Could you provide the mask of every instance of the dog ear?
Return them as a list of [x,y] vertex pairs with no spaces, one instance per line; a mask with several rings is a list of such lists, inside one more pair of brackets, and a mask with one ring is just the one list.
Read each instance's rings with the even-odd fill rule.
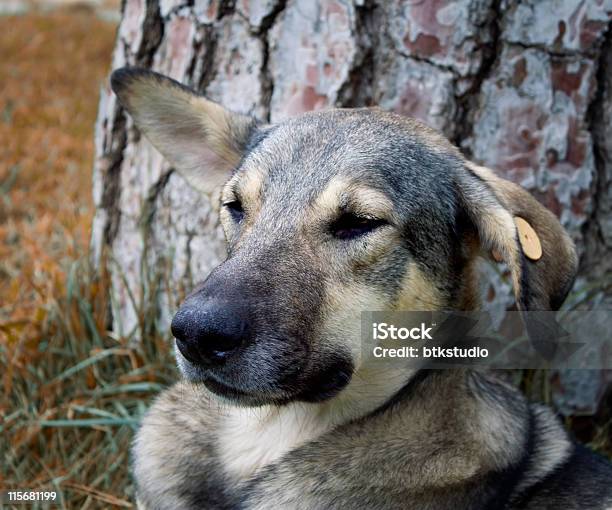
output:
[[476,229],[481,248],[494,255],[495,260],[506,262],[511,272],[517,306],[521,311],[538,310],[558,310],[574,282],[577,269],[577,257],[573,243],[555,216],[521,187],[497,176],[490,169],[467,162],[460,187],[467,213]]
[[138,128],[178,172],[197,190],[209,193],[222,185],[230,176],[232,170],[237,166],[256,127],[256,122],[253,118],[233,113],[169,78],[147,70],[126,67],[112,72],[111,86],[123,107],[129,112]]

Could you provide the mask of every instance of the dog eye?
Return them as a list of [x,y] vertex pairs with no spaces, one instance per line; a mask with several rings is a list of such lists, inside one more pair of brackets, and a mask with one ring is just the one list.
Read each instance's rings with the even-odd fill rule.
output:
[[385,220],[379,219],[362,217],[349,213],[345,213],[331,225],[331,232],[333,236],[339,239],[348,240],[363,236],[369,233],[387,223]]
[[238,223],[243,220],[244,214],[244,210],[242,204],[239,200],[235,200],[223,204],[226,209],[228,210],[234,221]]

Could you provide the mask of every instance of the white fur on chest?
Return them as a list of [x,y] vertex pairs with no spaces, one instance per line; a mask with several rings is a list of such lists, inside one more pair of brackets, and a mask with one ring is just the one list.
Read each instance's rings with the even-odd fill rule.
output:
[[276,461],[289,451],[317,437],[328,430],[333,426],[330,420],[318,415],[310,405],[297,404],[278,408],[265,407],[261,408],[235,408],[221,421],[218,437],[219,455],[226,473],[240,481],[245,481],[259,469]]
[[364,415],[376,409],[405,384],[412,375],[405,370],[391,371],[384,367],[376,367],[364,366],[353,378],[350,384],[338,396],[320,404],[294,403],[279,407],[268,406],[253,408],[234,407],[221,419],[217,436],[217,443],[220,459],[226,473],[238,481],[243,481],[255,474],[257,470],[280,459],[286,453],[330,431],[337,426]]

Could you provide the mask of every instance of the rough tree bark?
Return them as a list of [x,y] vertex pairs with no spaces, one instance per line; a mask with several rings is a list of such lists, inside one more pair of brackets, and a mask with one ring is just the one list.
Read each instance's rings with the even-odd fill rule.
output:
[[[153,68],[191,86],[230,108],[273,121],[317,107],[375,105],[421,118],[456,142],[469,157],[494,168],[532,191],[536,197],[557,213],[577,243],[582,260],[578,291],[609,276],[612,269],[612,137],[606,135],[612,123],[612,0],[317,0],[125,0],[112,67],[131,65]],[[162,328],[166,327],[178,299],[225,256],[217,214],[208,199],[195,193],[136,131],[108,88],[103,88],[97,125],[94,193],[97,209],[93,231],[93,248],[98,259],[104,250],[111,254],[113,326],[120,334],[141,334],[152,309]],[[565,414],[594,413],[610,375],[594,371],[577,377],[575,371],[555,374],[555,399]],[[507,281],[494,277],[483,293],[493,310],[502,311],[513,302]],[[602,293],[596,302],[611,304],[610,294]]]

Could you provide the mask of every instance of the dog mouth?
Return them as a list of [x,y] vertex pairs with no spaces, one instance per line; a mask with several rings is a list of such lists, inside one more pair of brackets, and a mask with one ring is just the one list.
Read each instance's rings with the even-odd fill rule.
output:
[[313,403],[322,402],[334,397],[348,385],[352,377],[353,367],[345,364],[338,364],[334,363],[325,369],[310,376],[302,386],[293,388],[283,385],[283,389],[279,388],[281,395],[263,395],[245,391],[220,381],[210,374],[202,381],[209,391],[222,398],[247,405],[259,405],[268,404],[283,405],[295,400]]
[[252,382],[252,388],[245,388],[233,383],[235,371],[223,374],[225,367],[218,370],[200,366],[191,362],[177,348],[177,360],[183,376],[195,384],[202,385],[213,394],[221,399],[234,404],[247,406],[276,405],[282,405],[295,401],[314,403],[321,402],[332,398],[342,391],[349,383],[352,378],[354,368],[348,356],[330,356],[314,370],[309,370],[302,365],[297,363],[289,370],[285,366],[280,372],[282,376],[269,379],[262,374],[258,377],[250,376],[248,381]]
[[250,407],[256,407],[266,405],[272,405],[281,406],[289,403],[295,398],[287,395],[264,395],[246,391],[239,389],[225,383],[219,381],[209,376],[200,382],[212,393],[223,400],[230,402],[235,405]]
[[202,382],[207,389],[216,395],[229,400],[239,400],[247,398],[254,398],[250,393],[241,390],[219,381],[208,375]]
[[175,349],[175,353],[178,367],[184,379],[197,386],[203,385],[209,391],[215,395],[227,401],[237,402],[244,401],[247,403],[251,401],[258,402],[262,400],[259,396],[247,390],[240,389],[235,386],[220,379],[210,367],[205,367],[193,362],[190,358],[185,355],[177,344]]

